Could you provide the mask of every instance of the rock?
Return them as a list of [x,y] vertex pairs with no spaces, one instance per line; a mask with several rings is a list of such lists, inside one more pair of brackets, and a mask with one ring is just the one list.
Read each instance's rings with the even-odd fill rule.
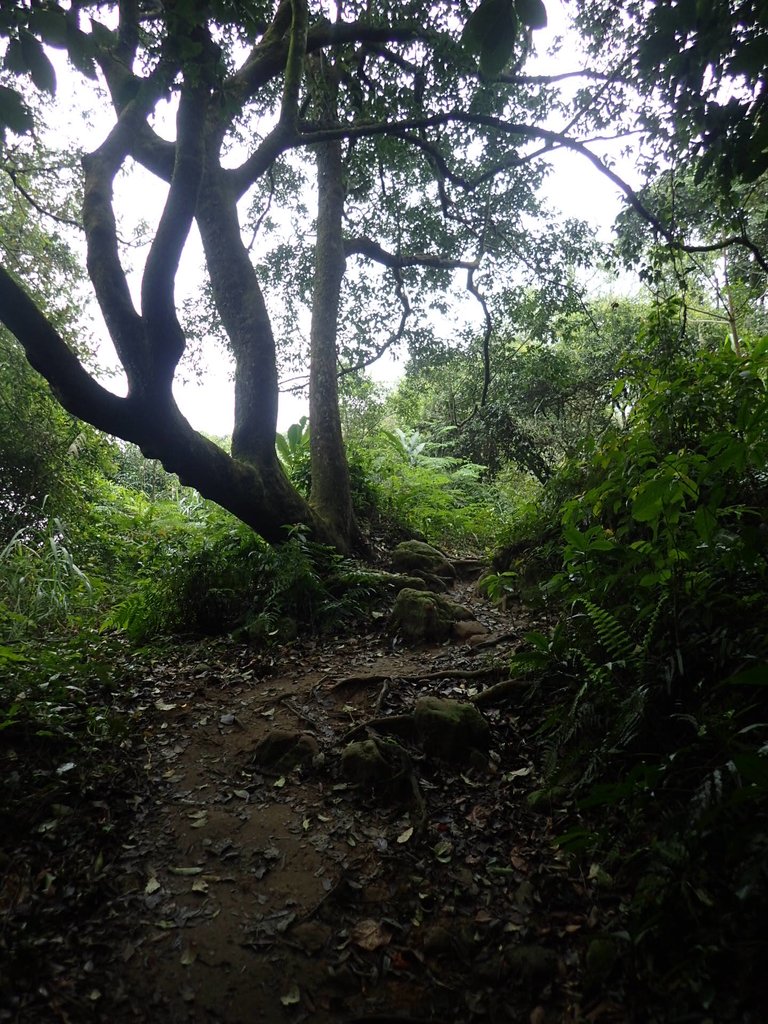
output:
[[315,738],[307,733],[275,729],[262,738],[257,744],[253,753],[253,762],[258,766],[281,772],[291,770],[299,765],[311,763],[315,757],[319,755],[319,747]]
[[425,696],[417,700],[414,709],[414,722],[423,747],[426,752],[453,761],[466,762],[478,751],[487,751],[490,741],[490,729],[484,717],[474,705],[447,698]]
[[450,635],[453,622],[472,619],[472,613],[462,606],[443,596],[405,587],[397,596],[389,622],[390,629],[399,630],[405,638],[415,642],[424,642],[447,639]]
[[460,641],[468,642],[474,637],[487,635],[490,631],[483,624],[475,620],[460,620],[452,624],[451,631],[454,638]]
[[456,577],[456,572],[452,564],[442,552],[430,545],[420,541],[412,540],[403,542],[394,549],[391,555],[391,562],[395,571],[415,575],[427,574],[445,581],[453,581]]
[[409,776],[408,756],[404,749],[394,741],[383,739],[376,740],[368,739],[349,743],[341,755],[341,768],[344,775],[356,785],[387,791],[388,796],[396,796],[407,787]]

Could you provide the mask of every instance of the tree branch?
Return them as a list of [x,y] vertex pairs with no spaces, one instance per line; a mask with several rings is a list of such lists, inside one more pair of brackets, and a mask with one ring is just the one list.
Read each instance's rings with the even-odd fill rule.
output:
[[327,139],[343,137],[350,139],[396,133],[401,136],[404,132],[456,124],[494,129],[503,135],[543,140],[549,149],[562,148],[578,153],[590,162],[599,172],[616,186],[636,213],[659,233],[670,246],[684,252],[712,251],[732,245],[739,245],[749,249],[762,269],[768,272],[768,262],[758,247],[748,237],[736,235],[706,248],[687,245],[650,210],[645,206],[636,190],[605,164],[601,158],[589,150],[584,143],[555,131],[515,122],[506,122],[499,117],[454,110],[421,118],[353,125],[307,131],[304,125],[300,141],[307,146]]
[[146,261],[141,290],[142,313],[153,366],[153,386],[170,394],[175,368],[186,347],[185,337],[177,317],[174,296],[174,285],[181,255],[194,219],[204,160],[204,132],[207,92],[204,69],[196,64],[192,69],[192,74],[201,78],[193,87],[186,86],[181,93],[177,115],[177,140],[175,165],[166,202]]
[[120,433],[128,430],[132,418],[129,400],[112,394],[91,377],[57,331],[39,310],[33,301],[4,268],[0,267],[0,319],[20,343],[30,364],[47,380],[60,403],[71,413],[110,433]]
[[346,367],[341,367],[338,372],[338,376],[341,377],[364,369],[376,362],[388,350],[398,344],[404,335],[407,322],[412,312],[409,300],[404,288],[400,270],[397,266],[393,266],[392,271],[395,282],[395,291],[402,308],[402,312],[398,326],[385,342],[380,345],[369,358],[359,360],[356,364]]
[[362,255],[391,269],[403,269],[409,267],[422,267],[447,270],[458,269],[472,270],[477,267],[477,262],[418,253],[410,254],[395,254],[386,250],[378,243],[366,236],[360,236],[353,239],[344,240],[345,255]]
[[83,208],[83,219],[87,243],[87,268],[104,318],[129,382],[129,388],[140,388],[147,375],[148,367],[144,330],[139,315],[134,307],[119,254],[116,224],[112,203],[113,180],[127,152],[129,142],[123,127],[123,116],[100,148],[82,159],[85,174]]

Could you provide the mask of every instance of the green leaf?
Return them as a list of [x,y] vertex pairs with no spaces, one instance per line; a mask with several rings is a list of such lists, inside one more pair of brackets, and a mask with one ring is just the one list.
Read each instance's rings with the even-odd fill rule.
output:
[[0,661],[24,662],[28,660],[12,648],[0,644]]
[[31,11],[28,23],[30,31],[40,36],[43,41],[49,45],[61,48],[66,47],[68,43],[67,20],[65,12],[58,10],[36,10]]
[[28,66],[23,51],[20,40],[16,39],[11,39],[7,49],[4,61],[4,68],[9,71],[15,74],[25,74],[28,70]]
[[669,495],[670,483],[667,478],[655,478],[640,486],[633,502],[632,509],[632,518],[639,522],[651,522],[660,518],[664,505],[664,499]]
[[707,506],[702,505],[696,509],[693,519],[694,527],[700,539],[705,542],[710,541],[717,527],[717,520],[715,516]]
[[32,130],[33,124],[32,115],[17,90],[0,85],[0,128],[9,128],[17,134],[25,134]]
[[93,56],[93,41],[87,36],[74,32],[69,32],[67,40],[67,44],[69,59],[74,67],[87,77],[94,80],[98,79],[97,69]]
[[493,77],[501,73],[512,57],[517,34],[517,21],[513,14],[506,22],[500,22],[495,36],[485,44],[481,53],[479,66],[481,73],[487,77]]
[[760,664],[733,675],[724,680],[724,684],[731,685],[768,686],[768,664]]
[[480,70],[484,75],[493,76],[499,73],[508,62],[512,55],[517,34],[517,19],[512,0],[484,0],[468,19],[462,34],[462,44],[467,51],[480,56]]
[[528,27],[533,30],[543,29],[547,24],[547,13],[543,0],[515,0],[515,7],[518,16],[521,22]]
[[56,87],[56,78],[55,71],[51,62],[45,53],[42,45],[38,39],[26,30],[22,30],[20,34],[20,41],[26,63],[35,86],[42,91],[55,95]]
[[97,21],[92,20],[91,25],[91,33],[96,44],[103,49],[107,49],[114,45],[117,37],[116,33],[110,30]]

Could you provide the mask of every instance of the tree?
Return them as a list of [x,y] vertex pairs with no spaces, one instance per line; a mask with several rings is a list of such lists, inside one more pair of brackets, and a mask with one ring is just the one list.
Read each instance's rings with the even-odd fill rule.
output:
[[[105,81],[115,118],[107,137],[82,159],[82,215],[90,280],[129,383],[127,397],[116,397],[95,380],[10,267],[0,271],[0,316],[66,409],[102,429],[125,439],[274,542],[283,538],[285,525],[304,522],[321,538],[347,550],[360,542],[351,507],[336,395],[337,360],[346,352],[346,371],[370,361],[381,350],[407,337],[414,318],[459,271],[491,320],[483,291],[498,284],[513,252],[536,268],[535,189],[544,171],[539,158],[565,144],[612,174],[575,134],[555,132],[545,125],[554,83],[520,71],[544,7],[532,0],[484,0],[471,17],[467,2],[343,3],[332,22],[320,1],[282,0],[276,6],[229,0],[126,0],[64,5],[48,0],[31,8],[22,2],[4,6],[0,29],[8,38],[5,68],[50,91],[56,86],[44,46],[63,46],[85,79]],[[250,195],[267,204],[293,172],[297,176],[286,201],[298,208],[302,174],[290,160],[304,151],[314,153],[319,183],[311,329],[312,493],[309,504],[290,484],[274,451],[279,369],[263,247],[252,256],[243,234],[243,202]],[[172,382],[187,342],[173,299],[177,269],[193,220],[200,229],[215,316],[228,338],[235,361],[235,424],[230,455],[192,429],[173,401]],[[124,269],[113,198],[114,178],[133,159],[168,184],[167,198],[145,261],[139,308],[134,306]],[[15,133],[30,128],[23,92],[5,85],[0,93],[0,119]],[[176,104],[176,136],[169,142],[152,126],[161,99]],[[271,268],[279,273],[301,253],[300,237]],[[383,301],[359,302],[371,293],[372,263],[384,288]],[[503,45],[494,48],[492,25],[503,7]],[[486,332],[484,375],[488,381],[490,327]],[[289,312],[301,296],[287,295]],[[299,236],[313,230],[305,217]]]

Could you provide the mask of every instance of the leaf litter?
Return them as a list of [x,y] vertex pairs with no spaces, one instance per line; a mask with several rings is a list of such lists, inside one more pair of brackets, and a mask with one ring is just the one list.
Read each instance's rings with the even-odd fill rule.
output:
[[[552,841],[573,812],[568,806],[531,807],[526,797],[537,787],[535,717],[515,701],[484,709],[494,737],[487,765],[455,766],[411,748],[410,755],[427,812],[422,835],[408,803],[340,778],[338,746],[352,724],[407,713],[422,693],[466,699],[482,688],[472,674],[512,649],[516,637],[508,621],[468,590],[460,596],[501,637],[490,653],[454,643],[407,651],[380,630],[342,639],[306,638],[259,653],[225,639],[112,655],[122,679],[112,699],[128,726],[117,748],[90,758],[59,748],[37,770],[41,785],[56,779],[19,831],[19,858],[3,862],[2,941],[26,928],[28,962],[1,991],[0,1021],[172,1021],[269,1022],[384,1018],[442,1021],[622,1021],[621,992],[584,990],[583,967],[587,939],[611,931],[612,918],[594,894],[602,879],[579,877]],[[256,742],[277,728],[314,733],[320,754],[275,774],[252,762]],[[339,681],[374,670],[385,686],[338,687]],[[103,861],[92,878],[96,848]]]

